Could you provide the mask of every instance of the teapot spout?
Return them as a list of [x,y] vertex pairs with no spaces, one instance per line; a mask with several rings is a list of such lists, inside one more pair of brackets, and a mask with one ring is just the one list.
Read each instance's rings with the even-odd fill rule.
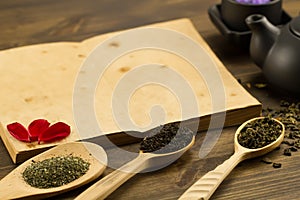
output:
[[252,58],[257,65],[262,68],[264,64],[266,58],[269,52],[274,44],[280,33],[280,29],[275,26],[269,22],[265,16],[258,14],[255,14],[248,16],[245,21],[248,26],[251,30],[252,31],[252,35],[250,45],[250,54]]

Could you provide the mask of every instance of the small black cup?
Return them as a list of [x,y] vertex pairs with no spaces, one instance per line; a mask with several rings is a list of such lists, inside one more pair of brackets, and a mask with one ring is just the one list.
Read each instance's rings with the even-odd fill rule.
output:
[[281,23],[282,15],[282,0],[270,0],[269,2],[261,4],[245,3],[240,3],[239,0],[222,0],[221,7],[221,15],[224,22],[231,30],[238,31],[248,31],[249,29],[245,22],[245,20],[249,15],[254,14],[261,14],[265,16],[271,23],[275,25],[279,25]]

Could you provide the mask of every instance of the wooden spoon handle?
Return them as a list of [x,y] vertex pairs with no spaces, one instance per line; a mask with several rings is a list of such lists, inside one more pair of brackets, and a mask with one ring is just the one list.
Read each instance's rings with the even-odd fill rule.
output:
[[189,188],[185,192],[179,199],[180,200],[208,200],[217,188],[226,177],[232,170],[242,159],[242,154],[238,153],[235,153],[227,160],[222,164],[218,166],[213,170],[209,172],[206,174]]
[[124,165],[120,168],[114,171],[103,178],[94,184],[74,199],[77,200],[100,200],[104,199],[108,196],[120,186],[125,182],[135,175],[137,173],[143,170],[145,166],[144,165],[146,160],[145,156],[142,156],[145,154],[140,154],[138,157]]

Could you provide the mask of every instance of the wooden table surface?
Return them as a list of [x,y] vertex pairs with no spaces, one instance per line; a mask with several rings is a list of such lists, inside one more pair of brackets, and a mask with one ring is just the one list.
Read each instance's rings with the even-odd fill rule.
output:
[[[123,1],[111,0],[75,0],[71,1],[63,0],[1,0],[0,5],[0,50],[32,44],[60,41],[79,41],[92,36],[100,34],[178,18],[187,17],[191,19],[199,32],[224,64],[252,95],[262,102],[264,108],[278,108],[281,99],[298,100],[290,96],[278,94],[273,90],[267,88],[259,89],[252,86],[256,83],[260,83],[264,81],[261,71],[251,60],[247,50],[243,50],[227,41],[218,31],[209,19],[207,12],[209,7],[220,2],[216,0],[167,0],[163,1],[153,0],[127,0]],[[155,172],[138,174],[131,179],[110,195],[108,199],[121,199],[125,200],[138,199],[177,199],[186,189],[207,172],[213,169],[233,154],[233,136],[237,127],[224,128],[218,142],[210,153],[204,158],[200,159],[198,153],[206,133],[201,131],[197,136],[195,145],[177,161],[168,167]],[[279,199],[299,199],[300,193],[300,169],[299,165],[300,153],[296,152],[290,157],[283,155],[283,148],[266,155],[274,161],[282,163],[282,167],[278,169],[260,162],[261,158],[254,159],[245,161],[238,165],[219,187],[211,199],[238,200],[243,199]],[[16,167],[12,162],[1,140],[0,141],[0,180]],[[283,0],[283,9],[293,17],[297,16],[300,10],[300,0]],[[72,191],[51,199],[72,199],[84,190],[87,186]],[[123,148],[133,151],[137,151],[138,143]],[[109,162],[116,162],[120,165],[132,158]],[[113,170],[109,168],[103,172],[105,176]]]

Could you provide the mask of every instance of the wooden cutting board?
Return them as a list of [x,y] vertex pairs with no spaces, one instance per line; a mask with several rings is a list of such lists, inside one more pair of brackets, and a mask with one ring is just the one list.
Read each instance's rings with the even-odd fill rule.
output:
[[[146,49],[132,52],[121,56],[109,65],[99,80],[95,93],[95,114],[101,127],[101,133],[78,133],[72,109],[74,87],[78,74],[85,73],[81,67],[95,47],[120,32],[110,33],[91,38],[78,43],[74,42],[60,42],[34,45],[5,50],[0,53],[0,64],[1,76],[0,83],[3,87],[0,91],[1,101],[0,114],[0,120],[2,124],[1,137],[10,154],[13,161],[19,163],[57,144],[79,140],[83,138],[109,136],[116,144],[123,144],[136,141],[134,137],[126,135],[123,131],[145,131],[159,125],[173,122],[184,121],[194,125],[200,121],[199,130],[204,130],[208,128],[210,115],[225,111],[226,115],[225,126],[237,125],[250,118],[261,115],[261,104],[245,90],[225,68],[196,30],[189,19],[181,19],[146,26],[174,30],[189,37],[201,46],[205,51],[190,53],[203,57],[203,63],[214,63],[219,73],[208,80],[216,80],[220,76],[224,88],[225,106],[224,110],[213,109],[213,96],[208,86],[215,83],[208,83],[188,61],[179,56],[172,53],[158,50]],[[64,121],[72,127],[71,135],[65,139],[50,144],[23,143],[12,137],[6,130],[6,125],[13,122],[20,122],[26,127],[33,119],[42,118],[49,120],[52,124],[58,121]],[[119,106],[115,107],[113,98],[117,98],[115,92],[118,84],[127,80],[132,83],[143,76],[149,79],[153,74],[133,74],[141,69],[144,63],[159,63],[151,68],[155,75],[164,75],[166,82],[162,84],[148,82],[144,85],[136,86],[127,102],[120,102]],[[182,105],[183,98],[177,96],[176,91],[169,89],[167,84],[177,81],[177,76],[166,73],[170,69],[175,72],[185,81],[193,93],[194,101],[198,107],[198,110],[183,114],[186,110],[194,108],[187,108]],[[106,49],[119,49],[122,45],[122,41],[116,41],[109,44]],[[128,117],[134,122],[123,126],[118,123]],[[179,84],[175,85],[177,91],[186,90]],[[219,85],[214,86],[218,90]],[[207,70],[212,69],[208,66]]]

